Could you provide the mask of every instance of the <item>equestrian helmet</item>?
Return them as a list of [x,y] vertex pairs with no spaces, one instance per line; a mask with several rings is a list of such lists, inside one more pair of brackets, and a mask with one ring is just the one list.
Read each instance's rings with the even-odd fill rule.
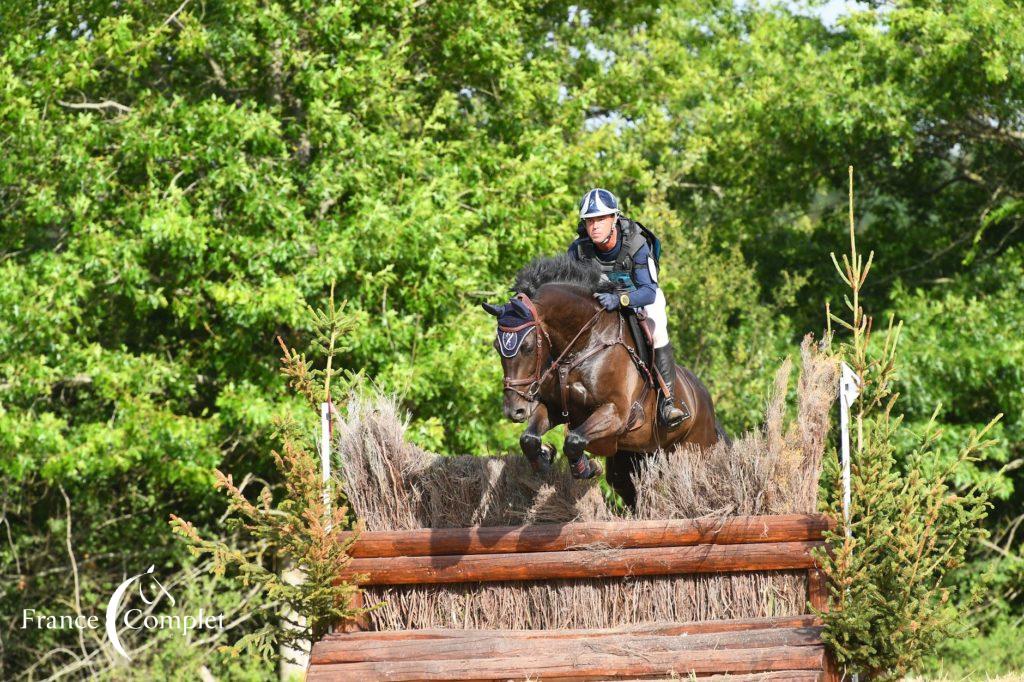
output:
[[579,218],[582,219],[620,213],[617,199],[612,193],[607,190],[599,188],[595,188],[588,191],[583,197],[580,202],[579,211]]

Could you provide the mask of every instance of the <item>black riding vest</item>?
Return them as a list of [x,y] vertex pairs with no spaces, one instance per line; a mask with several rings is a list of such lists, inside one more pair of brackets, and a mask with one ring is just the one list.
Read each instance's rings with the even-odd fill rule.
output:
[[587,235],[585,228],[581,227],[579,231],[582,238],[577,247],[580,260],[589,260],[597,264],[605,275],[616,284],[617,289],[621,291],[631,291],[637,288],[632,276],[635,264],[634,257],[637,252],[646,242],[644,235],[636,227],[636,223],[630,219],[619,216],[616,221],[616,225],[619,231],[619,238],[622,242],[618,255],[614,261],[607,261],[600,258],[593,242]]

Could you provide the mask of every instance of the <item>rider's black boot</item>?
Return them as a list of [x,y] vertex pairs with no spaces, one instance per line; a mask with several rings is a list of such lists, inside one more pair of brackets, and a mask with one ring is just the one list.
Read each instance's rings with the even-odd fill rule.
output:
[[656,368],[663,380],[668,392],[662,404],[660,414],[663,424],[669,428],[674,428],[678,426],[685,420],[691,416],[683,400],[678,400],[679,407],[676,406],[676,400],[674,396],[675,367],[673,347],[670,343],[654,350]]

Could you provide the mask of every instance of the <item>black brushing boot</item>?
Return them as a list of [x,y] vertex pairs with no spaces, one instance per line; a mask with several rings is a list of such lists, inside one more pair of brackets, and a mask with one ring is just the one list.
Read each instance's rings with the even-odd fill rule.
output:
[[580,479],[590,479],[599,476],[603,471],[599,464],[595,461],[590,460],[585,453],[581,453],[577,460],[569,460],[569,467],[573,478]]
[[668,392],[663,401],[660,412],[662,423],[670,429],[675,428],[691,416],[682,399],[678,401],[682,409],[676,406],[676,401],[674,395],[674,384],[676,377],[673,347],[670,343],[662,347],[655,349],[655,364],[658,372],[663,380]]

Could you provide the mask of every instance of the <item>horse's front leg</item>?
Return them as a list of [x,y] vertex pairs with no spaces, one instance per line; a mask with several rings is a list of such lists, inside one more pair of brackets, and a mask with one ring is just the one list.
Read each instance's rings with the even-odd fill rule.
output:
[[585,449],[590,442],[603,438],[614,436],[621,432],[624,426],[624,421],[618,409],[614,403],[605,403],[598,408],[579,426],[569,431],[566,436],[564,450],[574,478],[587,479],[597,477],[601,472],[601,467],[595,462],[590,461],[585,453]]
[[552,428],[548,413],[548,409],[544,403],[538,403],[528,421],[527,428],[518,441],[523,452],[535,473],[547,473],[550,469],[555,453],[554,448],[547,444],[542,444],[541,436]]

